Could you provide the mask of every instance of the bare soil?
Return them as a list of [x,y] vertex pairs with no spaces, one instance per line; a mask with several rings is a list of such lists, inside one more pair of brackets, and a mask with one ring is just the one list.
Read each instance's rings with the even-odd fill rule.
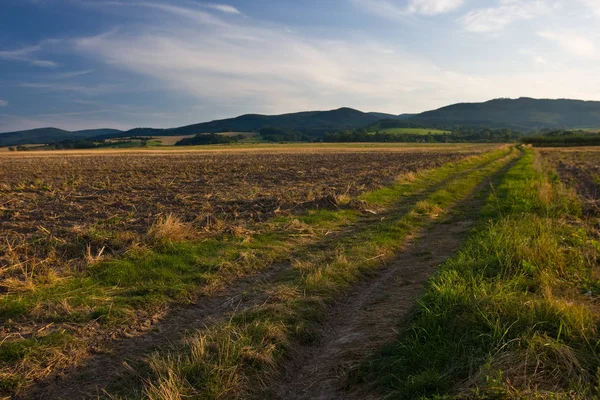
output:
[[585,208],[585,212],[591,215],[600,216],[600,153],[597,148],[582,148],[574,149],[568,148],[564,149],[539,150],[543,158],[553,166],[560,176],[561,181],[575,189],[582,199]]

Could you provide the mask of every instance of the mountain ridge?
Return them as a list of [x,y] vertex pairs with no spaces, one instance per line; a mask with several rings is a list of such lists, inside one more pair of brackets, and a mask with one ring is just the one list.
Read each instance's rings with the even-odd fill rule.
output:
[[51,143],[69,139],[112,138],[132,136],[172,136],[191,135],[200,133],[239,132],[257,131],[267,127],[273,127],[299,131],[314,137],[318,137],[325,133],[364,128],[383,120],[394,120],[412,123],[425,127],[450,129],[467,127],[480,128],[507,128],[524,132],[531,132],[546,129],[600,128],[600,101],[590,101],[571,99],[538,99],[527,97],[521,97],[516,99],[504,98],[493,99],[485,102],[465,102],[453,104],[418,114],[393,114],[373,112],[364,112],[346,107],[325,111],[306,111],[276,115],[254,114],[245,114],[237,117],[217,120],[171,128],[136,128],[124,131],[107,128],[75,131],[68,131],[56,128],[43,128],[21,131],[0,133],[0,146],[10,146],[37,143]]
[[409,119],[420,123],[448,127],[467,126],[498,128],[508,128],[528,132],[545,129],[561,129],[595,128],[600,127],[600,101],[590,101],[571,99],[537,99],[529,97],[521,97],[516,99],[504,98],[493,99],[485,102],[457,103],[434,110],[424,112]]

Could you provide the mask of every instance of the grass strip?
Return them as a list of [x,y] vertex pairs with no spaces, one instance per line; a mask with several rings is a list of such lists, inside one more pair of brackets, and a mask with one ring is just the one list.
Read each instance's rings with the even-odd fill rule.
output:
[[[519,154],[513,150],[507,155],[483,164],[459,179],[450,181],[408,209],[399,209],[350,236],[345,237],[332,247],[295,260],[292,267],[278,281],[263,288],[269,300],[260,306],[240,311],[225,321],[188,337],[182,346],[165,355],[155,354],[150,363],[153,374],[138,397],[152,400],[181,398],[198,399],[222,399],[247,398],[260,392],[269,378],[277,373],[277,368],[293,344],[308,343],[315,339],[315,327],[325,313],[327,306],[340,292],[349,288],[352,284],[393,261],[395,254],[401,250],[406,238],[447,212],[458,202],[468,197],[486,177],[498,171]],[[133,398],[129,392],[126,398]]]
[[546,169],[530,149],[526,149],[524,157],[509,171],[500,187],[489,197],[480,227],[470,238],[456,257],[448,261],[428,284],[425,292],[397,341],[384,349],[375,357],[359,369],[356,378],[364,382],[375,382],[382,395],[389,399],[442,398],[460,398],[495,399],[506,398],[591,399],[600,396],[598,384],[600,358],[598,336],[599,310],[588,297],[581,294],[597,261],[598,243],[590,238],[577,218],[582,208],[574,194],[562,186],[553,172]]

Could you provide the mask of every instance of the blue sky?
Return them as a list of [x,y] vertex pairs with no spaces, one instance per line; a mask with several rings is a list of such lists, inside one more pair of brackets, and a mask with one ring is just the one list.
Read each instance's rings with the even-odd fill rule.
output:
[[139,126],[170,127],[251,113],[278,113],[347,107],[398,114],[423,111],[458,102],[520,96],[600,100],[600,0],[233,0],[223,3],[188,0],[0,0],[0,132],[48,126],[70,129],[109,127],[124,129]]

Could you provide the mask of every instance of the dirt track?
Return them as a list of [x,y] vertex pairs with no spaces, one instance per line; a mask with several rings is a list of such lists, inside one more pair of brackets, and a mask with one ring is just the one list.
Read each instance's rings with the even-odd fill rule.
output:
[[[454,255],[476,221],[476,212],[484,205],[491,182],[487,177],[467,201],[460,204],[445,218],[422,230],[408,241],[404,250],[395,261],[373,279],[362,282],[343,298],[339,300],[329,314],[321,331],[322,341],[316,346],[308,346],[298,349],[295,356],[283,373],[280,381],[270,387],[264,397],[270,399],[303,400],[362,399],[375,398],[366,387],[353,387],[351,391],[345,386],[349,372],[387,343],[392,342],[398,335],[398,328],[410,312],[422,290],[424,284],[442,262]],[[502,176],[508,169],[508,165],[497,173],[496,177]]]

